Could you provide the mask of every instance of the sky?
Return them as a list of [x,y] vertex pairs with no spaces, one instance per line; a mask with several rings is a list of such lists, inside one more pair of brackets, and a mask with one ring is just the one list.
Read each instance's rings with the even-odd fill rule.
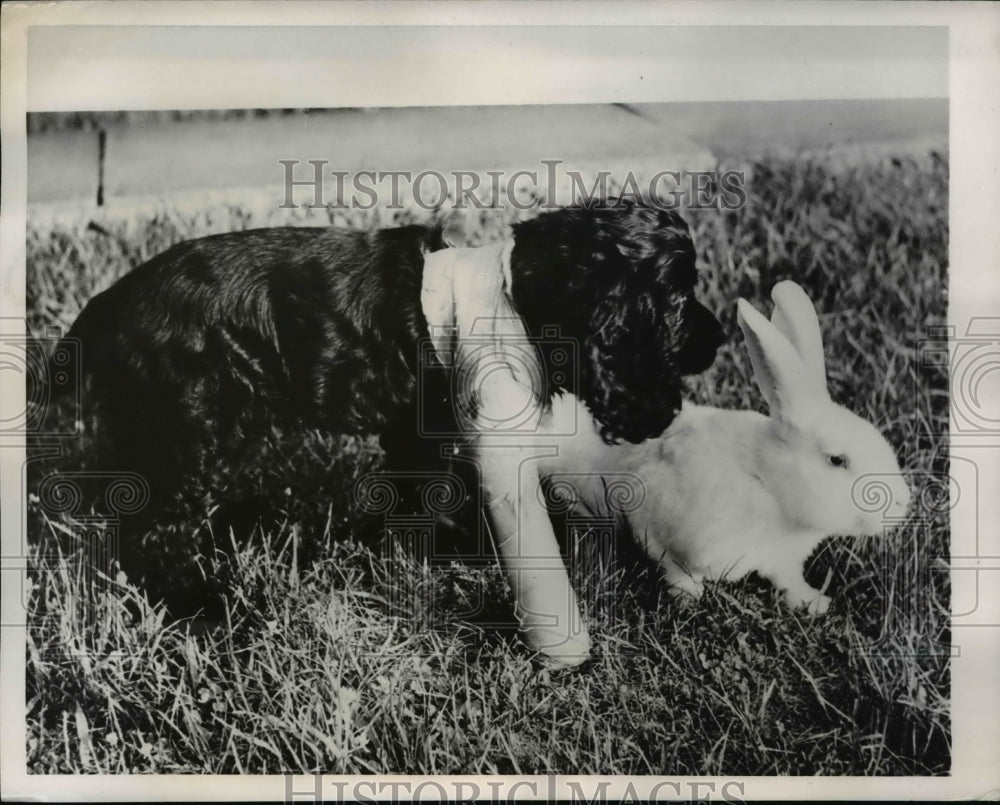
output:
[[942,98],[948,96],[948,30],[942,27],[772,26],[653,25],[549,25],[305,26],[265,27],[243,26],[59,25],[31,26],[28,36],[28,110],[37,111],[179,108],[271,108],[307,106],[393,106],[500,103],[552,103],[895,98]]

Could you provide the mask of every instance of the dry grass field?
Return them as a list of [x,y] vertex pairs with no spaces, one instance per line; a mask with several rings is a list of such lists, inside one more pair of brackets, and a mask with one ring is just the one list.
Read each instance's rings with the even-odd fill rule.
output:
[[[46,463],[29,473],[27,525],[31,551],[27,685],[29,769],[36,773],[527,773],[670,775],[942,775],[950,770],[948,574],[939,570],[949,551],[949,514],[939,494],[947,485],[948,386],[946,372],[920,360],[920,341],[947,315],[948,167],[945,157],[840,159],[772,157],[745,164],[750,199],[744,210],[690,213],[704,275],[699,294],[732,335],[712,369],[689,384],[692,399],[724,407],[763,409],[735,323],[735,300],[743,295],[763,309],[773,282],[792,277],[808,291],[822,316],[832,397],[881,427],[911,476],[915,502],[910,521],[888,537],[866,541],[828,540],[810,561],[807,577],[835,599],[829,614],[818,621],[786,608],[770,585],[756,579],[712,584],[697,608],[683,609],[671,599],[650,562],[625,549],[582,579],[596,652],[589,666],[559,673],[539,667],[511,628],[511,597],[497,565],[433,564],[374,539],[342,491],[380,461],[373,441],[309,432],[255,469],[262,484],[276,491],[269,525],[239,535],[215,534],[212,548],[184,559],[206,577],[226,579],[217,619],[211,622],[169,613],[126,573],[110,571],[98,596],[88,586],[86,541],[107,525],[45,507],[37,494]],[[29,225],[27,311],[31,332],[70,322],[89,297],[166,246],[197,234],[271,224],[231,206],[191,215],[172,211],[125,220]],[[334,223],[366,228],[373,216],[337,213]],[[321,209],[294,221],[321,226],[329,219]],[[493,237],[472,224],[470,239]],[[470,600],[489,604],[470,617]],[[400,221],[427,215],[404,209]]]

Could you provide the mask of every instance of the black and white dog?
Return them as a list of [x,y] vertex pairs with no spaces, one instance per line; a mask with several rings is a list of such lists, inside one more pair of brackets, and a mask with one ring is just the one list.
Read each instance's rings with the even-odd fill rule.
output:
[[[515,225],[507,248],[447,250],[438,230],[414,225],[368,232],[325,228],[271,228],[205,237],[178,244],[134,270],[88,302],[66,337],[80,342],[86,390],[108,465],[141,473],[150,484],[155,505],[165,509],[199,504],[217,461],[261,437],[271,419],[296,421],[332,432],[380,434],[389,466],[413,466],[440,454],[439,444],[417,429],[416,405],[437,405],[439,419],[455,418],[460,405],[447,392],[421,387],[421,345],[435,336],[432,325],[456,323],[455,308],[484,302],[463,298],[481,285],[449,296],[439,322],[430,312],[425,267],[451,254],[496,265],[495,286],[530,342],[537,344],[552,333],[575,344],[576,364],[570,371],[539,359],[540,379],[531,387],[543,420],[556,396],[576,395],[591,419],[579,426],[596,429],[605,441],[637,442],[662,434],[681,408],[682,377],[708,368],[723,337],[719,322],[695,297],[695,252],[687,226],[678,214],[636,201],[553,210]],[[587,633],[567,643],[565,624],[552,624],[574,608],[572,597],[554,613],[532,611],[540,606],[523,588],[539,588],[530,560],[512,578],[524,629],[534,647],[568,663],[587,655]],[[539,518],[519,519],[514,510],[536,480],[491,479],[485,492],[499,541],[522,528],[552,532]],[[517,471],[517,462],[494,462],[493,474]],[[524,550],[500,547],[510,567]],[[536,552],[541,557],[553,542],[549,532]],[[474,425],[468,442],[486,441]],[[459,283],[460,259],[447,280]],[[563,569],[560,595],[569,588]]]

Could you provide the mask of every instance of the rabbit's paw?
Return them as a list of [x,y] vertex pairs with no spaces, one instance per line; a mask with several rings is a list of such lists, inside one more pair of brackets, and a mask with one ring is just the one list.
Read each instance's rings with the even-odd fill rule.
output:
[[831,598],[823,594],[819,594],[810,601],[806,602],[807,611],[811,615],[817,616],[826,614],[832,602]]
[[696,605],[702,597],[704,586],[702,578],[676,572],[667,576],[668,588],[673,600],[687,608]]
[[687,612],[693,611],[697,606],[701,598],[687,591],[671,587],[669,591],[672,600],[680,609],[680,611]]
[[832,599],[829,597],[811,588],[807,588],[807,590],[788,590],[785,594],[786,600],[791,607],[795,608],[804,607],[809,615],[816,616],[825,614],[829,609]]

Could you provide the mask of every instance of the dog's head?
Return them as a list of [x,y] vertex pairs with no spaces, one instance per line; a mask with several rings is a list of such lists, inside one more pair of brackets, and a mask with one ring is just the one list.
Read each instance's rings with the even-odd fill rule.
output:
[[687,225],[677,213],[623,199],[603,206],[563,208],[515,225],[512,257],[513,300],[532,337],[540,338],[547,327],[557,327],[561,336],[577,343],[579,364],[574,378],[548,371],[549,391],[577,391],[600,426],[602,438],[609,443],[623,439],[635,443],[662,434],[681,408],[683,375],[701,372],[711,364],[724,336],[717,318],[695,299],[696,255]]

